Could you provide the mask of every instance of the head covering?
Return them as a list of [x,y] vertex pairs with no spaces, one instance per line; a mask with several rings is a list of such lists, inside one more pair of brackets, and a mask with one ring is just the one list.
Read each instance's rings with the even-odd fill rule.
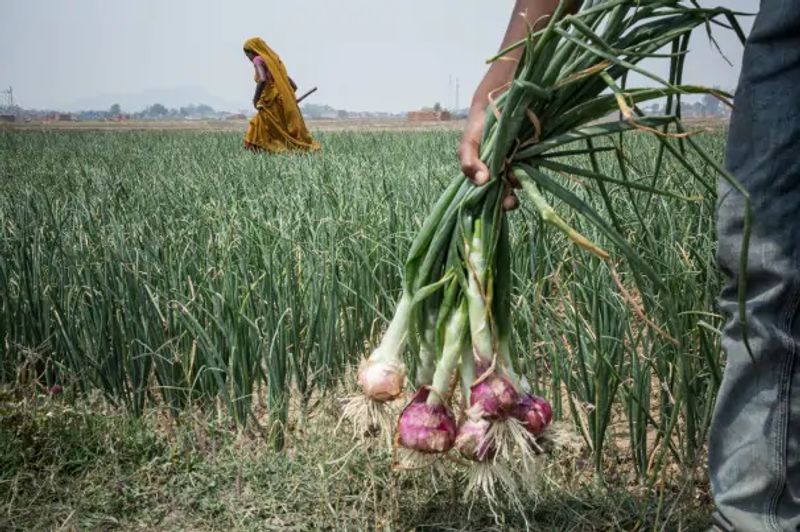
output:
[[245,41],[244,46],[244,50],[252,52],[262,58],[276,83],[279,85],[279,89],[287,89],[291,92],[288,74],[282,61],[278,55],[268,46],[264,40],[259,37],[254,37]]
[[258,111],[251,121],[245,139],[246,145],[272,152],[278,152],[297,149],[311,151],[317,150],[321,147],[313,139],[307,129],[300,110],[285,67],[279,56],[260,38],[254,37],[244,42],[244,50],[258,55],[269,69],[273,82],[268,84],[262,91],[256,106]]

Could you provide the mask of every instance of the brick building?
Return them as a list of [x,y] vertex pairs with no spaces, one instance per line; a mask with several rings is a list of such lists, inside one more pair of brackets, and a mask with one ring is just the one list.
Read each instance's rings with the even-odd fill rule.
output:
[[407,116],[407,120],[411,122],[439,122],[452,120],[450,112],[445,110],[437,111],[430,109],[423,109],[421,110],[408,112]]

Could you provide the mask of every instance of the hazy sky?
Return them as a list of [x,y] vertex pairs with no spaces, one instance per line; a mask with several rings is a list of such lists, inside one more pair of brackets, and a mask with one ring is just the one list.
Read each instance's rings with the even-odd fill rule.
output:
[[[496,50],[514,4],[511,0],[235,0],[0,0],[0,87],[14,86],[16,102],[25,107],[65,109],[88,105],[105,108],[118,99],[135,106],[161,97],[167,105],[204,102],[246,109],[253,89],[252,68],[241,51],[245,38],[260,35],[281,55],[301,91],[316,85],[320,91],[309,100],[351,110],[404,111],[439,102],[448,107],[454,104],[449,78],[460,78],[460,106],[467,102],[486,67],[483,61]],[[736,82],[742,49],[733,35],[719,30],[718,39],[734,66],[729,66],[709,44],[703,32],[695,34],[685,81],[732,88]],[[756,12],[759,0],[704,0],[702,5],[724,5],[745,11]],[[749,30],[751,19],[742,21]]]

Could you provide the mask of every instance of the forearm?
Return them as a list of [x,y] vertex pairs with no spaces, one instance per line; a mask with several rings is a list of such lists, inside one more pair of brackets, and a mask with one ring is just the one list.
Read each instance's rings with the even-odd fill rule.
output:
[[[479,149],[484,125],[484,120],[487,106],[493,93],[497,92],[511,82],[523,51],[521,47],[508,53],[492,63],[476,91],[471,104],[466,127],[458,151],[462,172],[477,185],[485,184],[490,178],[489,168],[480,159]],[[538,29],[547,23],[559,5],[559,0],[516,0],[510,21],[501,45],[502,50],[525,38],[530,28]],[[514,196],[511,194],[504,199],[503,206],[506,210],[516,208],[517,203]],[[570,3],[567,7],[572,10],[581,3],[581,0],[563,0]]]
[[259,81],[256,86],[255,93],[253,98],[253,102],[255,106],[256,105],[263,91],[267,84],[267,82],[265,81]]
[[[503,40],[499,49],[503,49],[524,38],[531,26],[537,29],[546,24],[549,18],[558,6],[560,0],[517,0]],[[501,89],[512,80],[519,60],[522,54],[521,46],[492,63],[476,91],[473,98],[470,109],[470,118],[474,118],[484,112],[492,93]]]

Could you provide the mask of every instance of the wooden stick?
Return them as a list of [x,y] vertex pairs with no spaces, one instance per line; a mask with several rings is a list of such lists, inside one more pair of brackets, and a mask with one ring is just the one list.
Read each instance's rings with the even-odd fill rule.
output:
[[310,90],[297,99],[297,100],[298,105],[300,103],[309,96],[318,90],[316,86]]

